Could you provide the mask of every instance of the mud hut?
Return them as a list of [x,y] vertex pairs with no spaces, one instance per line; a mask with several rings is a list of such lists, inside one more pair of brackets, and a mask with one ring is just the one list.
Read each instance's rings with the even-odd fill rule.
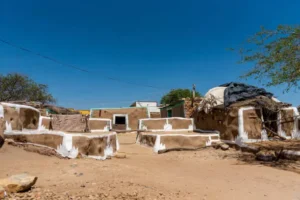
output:
[[272,94],[264,90],[264,89],[240,83],[229,83],[211,89],[206,94],[198,108],[193,111],[191,115],[194,119],[196,129],[207,130],[215,130],[219,131],[221,140],[233,142],[231,141],[241,140],[247,142],[263,140],[266,140],[270,137],[277,136],[285,138],[298,138],[299,136],[298,118],[299,114],[297,109],[289,104],[283,103],[274,98]]

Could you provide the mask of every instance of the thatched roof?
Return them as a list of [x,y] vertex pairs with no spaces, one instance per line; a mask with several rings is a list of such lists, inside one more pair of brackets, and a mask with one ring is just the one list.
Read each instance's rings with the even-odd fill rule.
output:
[[257,96],[257,97],[250,99],[249,99],[242,101],[237,102],[233,104],[228,107],[230,110],[230,108],[239,107],[250,106],[262,108],[272,111],[276,112],[282,108],[291,106],[291,104],[275,101],[274,100],[274,99],[264,96]]

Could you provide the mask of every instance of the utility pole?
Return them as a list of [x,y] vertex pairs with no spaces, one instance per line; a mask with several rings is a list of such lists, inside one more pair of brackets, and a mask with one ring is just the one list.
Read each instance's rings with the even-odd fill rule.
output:
[[194,83],[193,86],[192,93],[193,91],[192,98],[192,106],[191,104],[192,108],[194,106],[194,102],[196,90],[196,86]]

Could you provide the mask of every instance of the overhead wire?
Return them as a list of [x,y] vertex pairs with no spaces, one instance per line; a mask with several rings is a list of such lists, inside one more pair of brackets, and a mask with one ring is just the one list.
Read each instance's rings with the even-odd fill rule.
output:
[[[7,45],[35,55],[47,60],[49,60],[55,63],[66,67],[75,69],[82,72],[94,74],[94,72],[78,67],[77,66],[65,63],[62,62],[54,58],[47,56],[44,55],[40,53],[35,52],[27,48],[25,48],[21,46],[16,45],[8,41],[1,38],[0,37],[0,42],[1,42]],[[146,84],[142,84],[129,81],[122,79],[104,75],[101,75],[105,78],[111,80],[125,83],[142,87],[146,87],[161,90],[168,90],[168,89],[150,85]]]

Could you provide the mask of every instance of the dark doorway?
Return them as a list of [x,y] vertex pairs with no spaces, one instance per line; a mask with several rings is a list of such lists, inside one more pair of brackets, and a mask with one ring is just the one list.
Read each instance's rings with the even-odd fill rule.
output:
[[126,123],[126,117],[124,116],[116,116],[115,119],[115,124],[125,125]]
[[167,116],[168,118],[172,117],[172,110],[167,110]]

